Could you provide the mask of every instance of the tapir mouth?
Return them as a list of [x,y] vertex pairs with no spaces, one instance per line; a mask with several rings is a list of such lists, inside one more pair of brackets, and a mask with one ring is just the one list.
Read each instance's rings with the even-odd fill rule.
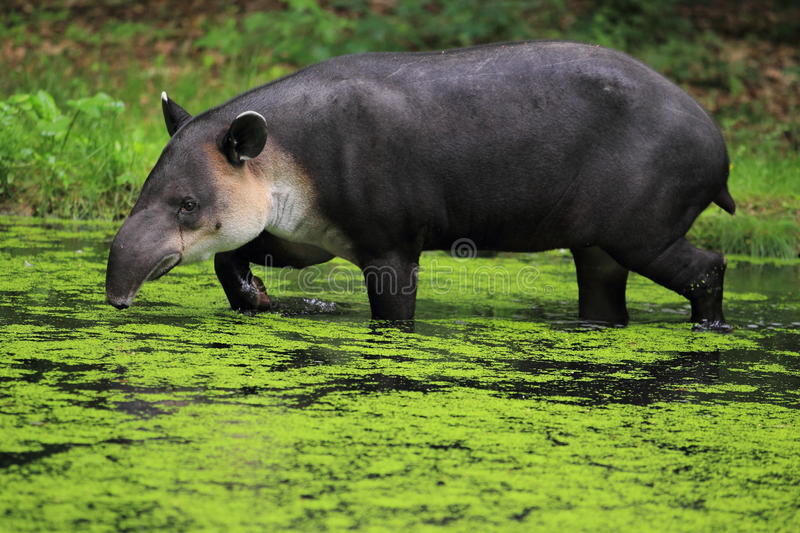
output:
[[146,278],[146,281],[153,281],[163,276],[180,263],[181,259],[181,255],[177,253],[172,253],[163,258],[151,271]]
[[134,280],[133,284],[127,284],[128,288],[125,292],[112,290],[113,285],[107,281],[107,299],[109,303],[118,309],[124,309],[130,306],[141,286],[146,281],[151,281],[159,278],[168,272],[181,262],[181,253],[170,253],[164,257],[153,267],[145,278],[138,282]]

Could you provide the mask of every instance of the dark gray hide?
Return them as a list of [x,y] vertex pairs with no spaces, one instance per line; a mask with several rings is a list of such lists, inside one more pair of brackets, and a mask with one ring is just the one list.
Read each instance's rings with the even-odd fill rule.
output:
[[[694,220],[713,200],[732,214],[735,206],[726,188],[729,165],[724,140],[712,119],[689,95],[650,68],[622,53],[596,46],[561,41],[539,41],[492,45],[433,53],[374,53],[334,58],[250,91],[185,122],[168,145],[141,194],[156,202],[150,181],[194,179],[202,190],[202,173],[189,177],[189,169],[203,157],[197,147],[210,143],[220,146],[233,118],[250,109],[265,117],[269,138],[299,164],[314,189],[314,212],[337,228],[352,246],[352,260],[364,270],[374,318],[405,319],[413,317],[415,291],[389,291],[368,274],[371,270],[392,269],[398,286],[415,286],[416,266],[421,249],[448,249],[456,239],[471,239],[480,250],[535,251],[566,247],[574,251],[580,288],[580,315],[586,319],[626,323],[625,294],[626,273],[631,269],[689,298],[694,320],[708,327],[726,329],[721,309],[724,259],[718,254],[693,248],[684,237]],[[238,248],[217,254],[217,272],[233,308],[244,310],[265,309],[263,290],[249,272],[250,261],[305,266],[337,254],[324,242],[300,242],[307,250],[292,249],[294,235],[266,229],[265,233]],[[149,222],[138,231],[150,233],[162,223]],[[257,159],[267,164],[271,153],[267,149]],[[117,275],[111,261],[108,279]]]

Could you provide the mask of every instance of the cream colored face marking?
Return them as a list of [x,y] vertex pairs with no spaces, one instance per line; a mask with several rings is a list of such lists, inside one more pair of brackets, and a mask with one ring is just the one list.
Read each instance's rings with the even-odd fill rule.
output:
[[196,230],[183,230],[183,263],[205,260],[215,253],[236,249],[257,237],[265,228],[269,207],[267,182],[257,168],[253,168],[252,162],[236,167],[231,166],[215,146],[209,145],[203,149],[210,166],[215,192],[215,205],[205,207],[209,210],[204,216],[202,227]]
[[293,158],[269,138],[266,145],[259,157],[244,162],[241,167],[233,167],[214,145],[207,145],[204,150],[210,164],[215,186],[216,205],[211,206],[202,227],[196,230],[183,230],[183,264],[207,259],[215,253],[236,249],[257,237],[264,230],[289,241],[315,246],[335,255],[355,262],[352,246],[340,230],[321,216],[316,206],[315,191],[307,174]]

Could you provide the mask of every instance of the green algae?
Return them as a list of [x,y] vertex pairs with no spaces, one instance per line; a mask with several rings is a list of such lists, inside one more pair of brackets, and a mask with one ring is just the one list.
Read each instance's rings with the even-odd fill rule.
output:
[[[310,282],[299,273],[262,271],[271,293],[287,312],[247,317],[230,312],[209,264],[181,267],[160,280],[146,285],[135,305],[123,313],[103,304],[104,258],[113,228],[108,225],[61,224],[4,217],[0,225],[0,531],[137,529],[190,530],[453,529],[555,530],[793,531],[800,527],[800,308],[796,265],[750,265],[741,261],[731,268],[726,296],[728,316],[739,328],[731,335],[693,333],[684,321],[689,309],[681,298],[635,275],[630,278],[631,327],[596,329],[574,321],[577,293],[570,257],[559,252],[460,261],[435,252],[423,258],[417,322],[411,332],[372,325],[358,271],[340,260],[319,268]],[[307,314],[305,296],[336,302],[336,309]]]

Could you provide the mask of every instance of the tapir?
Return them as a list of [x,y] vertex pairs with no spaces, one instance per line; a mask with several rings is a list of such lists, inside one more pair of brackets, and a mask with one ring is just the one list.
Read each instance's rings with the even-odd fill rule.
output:
[[626,291],[627,272],[634,271],[684,296],[691,303],[691,319],[699,329],[728,330],[722,311],[724,256],[692,246],[685,236],[696,217],[713,202],[733,215],[736,206],[727,188],[729,162],[725,142],[717,125],[692,97],[651,68],[623,53],[598,46],[564,41],[527,41],[422,53],[365,53],[326,60],[249,91],[194,117],[162,92],[162,108],[170,139],[146,180],[139,197],[111,244],[106,281],[107,300],[118,309],[130,306],[142,284],[177,266],[214,256],[215,271],[232,309],[248,313],[271,308],[264,284],[250,270],[251,263],[302,268],[340,256],[362,268],[373,319],[406,320],[414,317],[419,257],[423,250],[449,249],[456,240],[468,239],[477,249],[516,252],[570,248],[576,266],[581,320],[627,324]]

